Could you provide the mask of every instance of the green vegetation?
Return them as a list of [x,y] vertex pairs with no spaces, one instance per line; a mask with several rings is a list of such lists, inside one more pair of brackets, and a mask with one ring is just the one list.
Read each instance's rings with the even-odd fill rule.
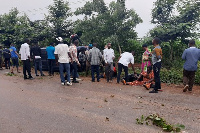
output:
[[[141,47],[144,44],[148,44],[153,50],[152,43],[152,39],[157,36],[162,40],[163,57],[161,75],[162,81],[165,83],[173,83],[177,84],[182,82],[182,70],[183,62],[181,58],[183,51],[187,48],[188,40],[189,38],[196,39],[197,47],[200,48],[200,36],[199,32],[200,26],[200,2],[193,0],[157,0],[154,4],[152,11],[152,24],[157,25],[152,29],[150,30],[146,37],[139,39],[137,38],[137,34],[134,28],[143,21],[137,13],[136,13],[134,9],[127,9],[125,5],[126,0],[117,0],[116,2],[112,2],[108,5],[105,4],[104,0],[98,0],[88,1],[83,7],[79,7],[75,12],[71,12],[67,0],[54,0],[54,3],[48,7],[48,13],[43,20],[39,20],[31,21],[26,14],[22,15],[21,16],[17,8],[11,9],[9,13],[0,15],[0,44],[8,45],[11,43],[15,43],[18,49],[25,38],[30,38],[34,42],[38,41],[42,47],[48,46],[50,42],[56,42],[55,38],[59,36],[63,37],[65,41],[69,42],[70,34],[78,33],[84,45],[95,42],[97,42],[100,49],[103,49],[106,43],[111,42],[116,56],[116,62],[121,52],[135,50],[135,63],[141,63],[141,58],[143,51]],[[197,71],[195,84],[200,84],[200,70]],[[70,18],[74,16],[79,17],[79,15],[83,16],[79,19],[73,22]]]
[[168,123],[168,121],[167,123],[165,119],[156,114],[151,114],[153,115],[150,115],[146,117],[145,117],[142,115],[140,119],[138,118],[136,119],[136,123],[142,125],[144,124],[149,125],[154,125],[159,127],[163,129],[163,131],[168,132],[174,133],[179,132],[181,132],[181,130],[185,129],[185,126],[181,124],[178,124],[174,125]]

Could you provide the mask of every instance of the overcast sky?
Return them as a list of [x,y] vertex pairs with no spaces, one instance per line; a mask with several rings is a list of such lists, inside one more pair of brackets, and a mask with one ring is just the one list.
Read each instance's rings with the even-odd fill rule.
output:
[[[21,13],[25,12],[30,18],[32,20],[44,19],[44,14],[47,14],[47,7],[53,3],[53,0],[1,0],[0,9],[0,14],[7,13],[8,13],[11,8],[15,7],[19,8],[18,9]],[[128,9],[134,9],[139,15],[143,20],[143,23],[138,25],[136,29],[137,33],[138,31],[138,36],[141,37],[145,36],[149,29],[153,28],[153,26],[154,25],[150,24],[151,16],[151,11],[153,7],[153,2],[157,1],[155,0],[126,0],[126,5]],[[85,1],[92,1],[90,0],[68,0],[70,4],[72,11],[75,11],[76,8],[79,7],[83,6],[85,3]],[[117,1],[115,0],[104,0],[107,4],[112,1]]]

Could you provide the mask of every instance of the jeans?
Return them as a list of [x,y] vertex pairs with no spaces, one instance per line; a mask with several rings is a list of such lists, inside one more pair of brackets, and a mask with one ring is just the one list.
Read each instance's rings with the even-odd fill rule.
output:
[[77,73],[77,62],[73,62],[72,64],[71,62],[71,68],[74,72],[73,73],[73,81],[76,81]]
[[100,78],[99,73],[100,73],[99,69],[99,65],[91,65],[91,71],[92,81],[95,81],[95,78],[94,73],[96,72],[97,81],[99,81]]
[[48,70],[50,75],[54,75],[54,69],[55,63],[55,59],[48,59]]
[[40,74],[43,75],[42,68],[42,63],[41,59],[35,59],[34,61],[35,73],[37,76],[37,69],[39,66]]
[[193,85],[194,85],[195,77],[195,71],[191,71],[183,70],[183,83],[185,87],[185,85],[189,85],[189,86],[188,90],[191,91],[192,91]]
[[161,89],[161,85],[160,76],[161,62],[157,62],[157,63],[153,65],[153,69],[154,75],[155,85],[154,90],[157,91],[159,90],[157,89]]
[[26,59],[28,60],[23,60],[23,70],[24,78],[27,78],[26,71],[28,73],[29,77],[33,77],[31,75],[31,68],[30,59]]
[[128,82],[128,66],[124,66],[123,64],[119,63],[118,64],[118,69],[117,82],[118,84],[120,81],[120,77],[122,70],[123,67],[125,74],[125,81]]
[[108,82],[110,80],[112,80],[113,74],[113,63],[112,62],[107,64],[106,63],[105,70],[107,81]]
[[68,83],[69,82],[71,82],[70,77],[70,64],[68,63],[59,63],[59,69],[61,81],[63,83],[65,83],[64,70],[66,71],[66,75]]

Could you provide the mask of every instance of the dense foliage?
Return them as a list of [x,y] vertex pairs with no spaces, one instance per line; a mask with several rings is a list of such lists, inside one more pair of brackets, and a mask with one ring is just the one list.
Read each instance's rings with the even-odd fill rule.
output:
[[[141,63],[141,58],[143,51],[141,46],[146,43],[152,50],[152,39],[157,36],[162,40],[161,46],[163,50],[163,60],[162,64],[164,68],[161,73],[163,82],[178,83],[182,81],[182,69],[183,63],[181,56],[183,52],[187,47],[187,39],[192,38],[196,39],[197,47],[200,47],[200,41],[198,40],[200,37],[200,9],[199,11],[200,3],[196,0],[157,0],[154,4],[152,12],[152,23],[157,25],[154,28],[150,30],[148,36],[141,39],[138,39],[135,27],[143,21],[137,13],[136,13],[134,9],[127,9],[125,5],[126,0],[117,0],[116,2],[112,2],[108,5],[105,4],[104,0],[95,0],[86,2],[84,6],[79,8],[75,12],[71,12],[68,1],[66,0],[54,0],[54,3],[48,7],[48,13],[43,20],[39,20],[31,21],[27,15],[18,15],[20,14],[17,8],[11,9],[9,13],[0,15],[0,44],[3,44],[8,47],[11,43],[15,43],[18,49],[25,38],[30,38],[34,42],[38,42],[43,46],[47,46],[51,42],[55,42],[55,38],[59,36],[63,37],[67,41],[69,42],[69,38],[71,34],[78,33],[84,45],[95,42],[99,44],[100,49],[102,49],[106,43],[111,42],[117,58],[121,52],[135,50],[135,63]],[[78,18],[83,18],[73,22],[70,18],[75,15]],[[199,83],[200,73],[198,70],[196,78],[196,83]]]

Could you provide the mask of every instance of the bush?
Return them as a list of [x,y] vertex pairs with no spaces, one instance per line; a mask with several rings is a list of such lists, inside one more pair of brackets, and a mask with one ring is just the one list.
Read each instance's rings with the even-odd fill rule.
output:
[[[160,75],[161,77],[161,82],[171,84],[181,84],[183,81],[183,69],[178,69],[172,68],[169,70],[168,70],[165,68],[161,69]],[[195,80],[195,84],[200,85],[200,69],[198,69],[197,73],[196,71]]]

